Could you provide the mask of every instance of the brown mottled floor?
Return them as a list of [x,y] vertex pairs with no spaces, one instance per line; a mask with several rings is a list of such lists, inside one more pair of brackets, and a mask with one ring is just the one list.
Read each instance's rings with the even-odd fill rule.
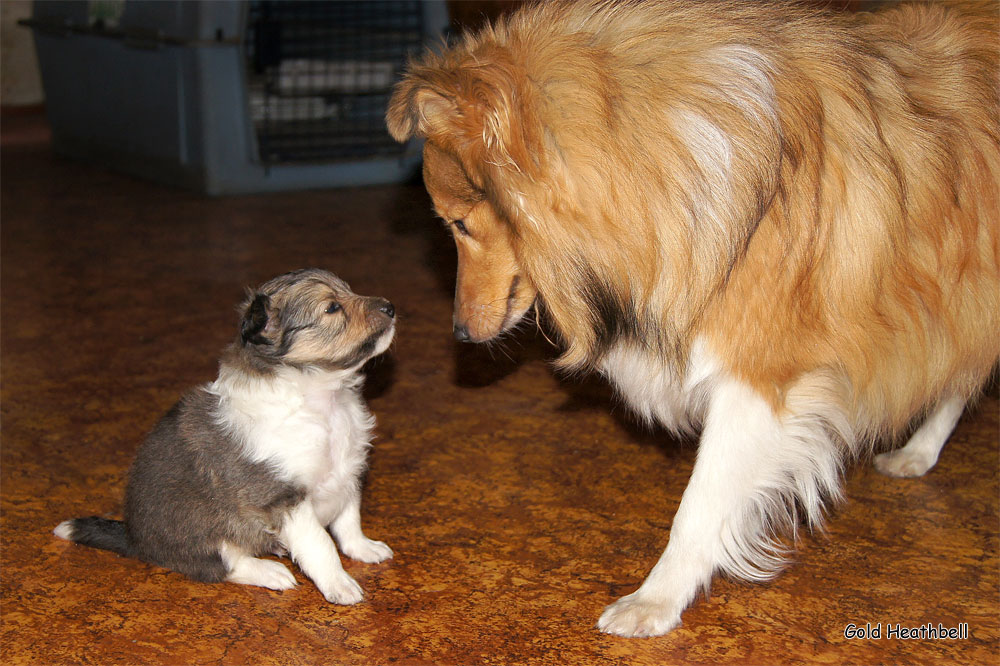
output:
[[[831,513],[828,536],[804,536],[795,564],[774,583],[753,586],[716,580],[712,596],[685,613],[683,627],[663,639],[628,640],[601,635],[592,626],[604,605],[637,586],[664,546],[674,511],[691,468],[696,447],[632,427],[599,382],[559,381],[546,365],[553,353],[539,334],[527,330],[497,353],[452,343],[449,329],[454,253],[420,186],[379,187],[212,200],[53,158],[29,121],[5,118],[2,175],[2,650],[3,664],[569,664],[996,663],[1000,641],[998,553],[998,404],[995,389],[962,422],[936,468],[923,479],[885,479],[865,464],[846,471],[849,502]],[[382,565],[345,564],[366,590],[366,602],[350,608],[328,605],[309,582],[282,593],[228,584],[200,585],[168,571],[57,540],[50,530],[66,517],[117,512],[126,468],[142,435],[187,387],[213,378],[218,350],[230,339],[242,288],[287,270],[310,265],[332,268],[362,293],[386,295],[397,304],[401,326],[392,357],[372,367],[367,394],[378,423],[363,514],[366,531],[394,547],[397,558]],[[969,623],[967,641],[846,640],[845,625],[871,623]]]

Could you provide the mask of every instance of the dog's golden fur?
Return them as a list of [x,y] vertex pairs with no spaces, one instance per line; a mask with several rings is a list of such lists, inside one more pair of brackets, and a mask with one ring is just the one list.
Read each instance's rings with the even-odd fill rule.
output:
[[627,348],[682,379],[698,340],[727,374],[750,386],[778,416],[788,409],[788,393],[804,386],[838,410],[850,425],[840,429],[847,448],[904,430],[915,417],[951,395],[963,401],[976,394],[1000,356],[1000,125],[997,2],[907,4],[872,14],[837,14],[781,3],[705,2],[584,2],[543,2],[412,64],[390,103],[387,121],[393,137],[425,136],[425,180],[439,214],[454,226],[460,262],[455,321],[471,341],[489,340],[514,325],[537,298],[565,346],[561,368],[607,370],[609,351]]

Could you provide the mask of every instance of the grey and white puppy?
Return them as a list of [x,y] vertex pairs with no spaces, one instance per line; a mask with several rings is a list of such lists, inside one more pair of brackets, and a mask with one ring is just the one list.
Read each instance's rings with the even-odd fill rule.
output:
[[282,563],[257,556],[286,551],[331,603],[354,604],[364,597],[360,585],[343,569],[331,532],[344,555],[365,562],[378,562],[393,557],[388,545],[365,538],[360,525],[360,479],[365,467],[374,420],[361,400],[362,364],[387,349],[394,335],[394,307],[386,299],[355,295],[344,281],[324,270],[306,269],[276,277],[253,291],[242,306],[239,336],[223,353],[217,380],[188,392],[161,420],[140,448],[131,469],[124,500],[124,522],[95,517],[64,521],[55,530],[56,536],[175,570],[203,582],[229,581],[280,590],[295,586],[295,577]]

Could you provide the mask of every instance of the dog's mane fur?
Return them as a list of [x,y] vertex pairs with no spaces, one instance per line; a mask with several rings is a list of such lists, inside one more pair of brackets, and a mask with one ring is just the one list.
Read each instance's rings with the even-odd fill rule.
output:
[[658,3],[545,2],[465,38],[460,46],[416,60],[395,93],[386,119],[397,140],[419,134],[456,157],[470,182],[492,204],[507,227],[521,268],[534,284],[566,349],[559,366],[569,370],[596,368],[612,344],[629,343],[682,368],[695,338],[706,338],[731,373],[752,386],[780,411],[788,385],[811,374],[829,378],[826,387],[865,432],[897,431],[937,395],[974,395],[1000,354],[1000,232],[997,175],[1000,171],[1000,118],[997,88],[996,5],[969,2],[962,24],[947,7],[901,7],[874,15],[837,15],[789,5],[725,2]]

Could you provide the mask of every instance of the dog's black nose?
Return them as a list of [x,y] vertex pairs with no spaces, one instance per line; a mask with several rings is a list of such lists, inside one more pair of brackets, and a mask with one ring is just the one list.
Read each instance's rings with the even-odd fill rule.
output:
[[470,342],[470,335],[467,327],[463,325],[456,324],[454,327],[454,335],[455,339],[461,342]]
[[395,310],[393,305],[390,301],[386,301],[377,309],[383,313],[390,318],[394,318],[395,314]]

